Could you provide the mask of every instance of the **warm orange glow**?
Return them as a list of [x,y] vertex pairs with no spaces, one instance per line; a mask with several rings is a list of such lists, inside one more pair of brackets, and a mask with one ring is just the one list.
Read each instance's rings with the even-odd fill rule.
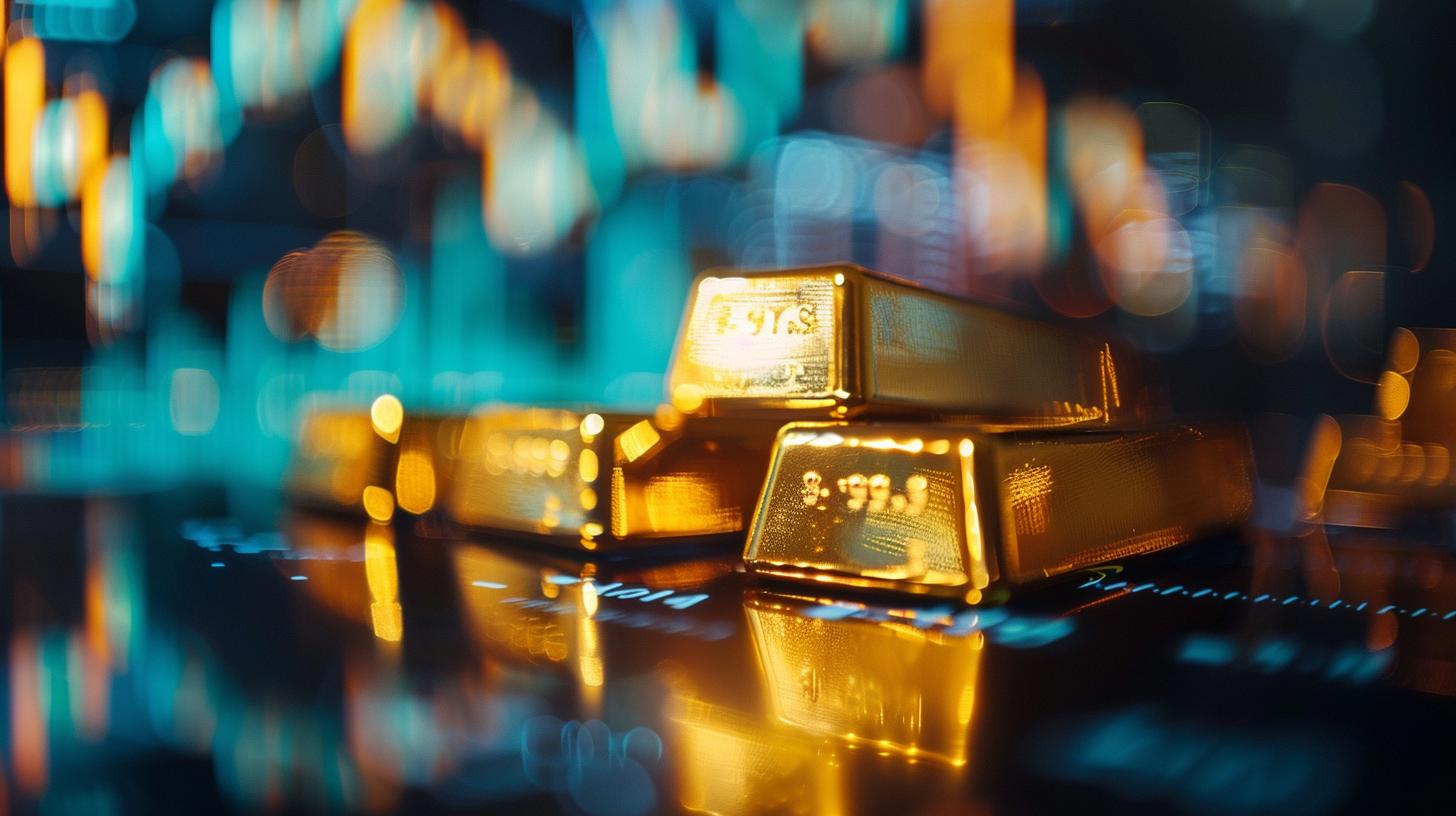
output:
[[31,175],[32,147],[35,125],[45,100],[44,47],[39,39],[25,37],[11,44],[4,55],[4,88],[5,188],[13,208],[35,205],[34,189]]
[[661,441],[661,437],[649,420],[642,420],[630,427],[619,436],[616,441],[616,449],[618,457],[629,463],[636,460],[650,451]]
[[1001,123],[1009,110],[1014,92],[1013,32],[1014,0],[927,0],[924,13],[925,51],[922,80],[928,109],[940,116],[954,115],[958,127],[974,132]]
[[418,515],[427,512],[435,505],[437,489],[435,471],[429,452],[412,446],[401,451],[396,471],[396,493],[398,506],[407,512]]
[[402,610],[398,600],[398,577],[393,530],[387,526],[372,524],[365,531],[365,562],[366,578],[371,598],[371,619],[374,633],[381,641],[398,642],[402,639]]
[[95,89],[86,89],[75,95],[74,102],[80,135],[79,177],[83,186],[93,178],[98,178],[105,172],[109,142],[108,112],[105,98]]
[[378,486],[371,485],[365,487],[362,494],[362,500],[364,508],[369,517],[377,522],[384,523],[388,522],[393,516],[395,504],[392,494],[386,489]]
[[370,409],[370,415],[373,428],[378,435],[391,442],[397,441],[404,417],[404,410],[402,404],[398,398],[391,394],[383,394],[374,400]]
[[96,172],[85,177],[82,183],[81,204],[81,249],[84,268],[92,281],[100,281],[102,274],[102,251],[103,229],[102,194],[104,180],[106,175],[103,168],[102,172]]
[[387,99],[379,99],[378,89],[371,84],[370,76],[379,69],[378,62],[386,57],[392,37],[397,34],[402,21],[405,4],[400,0],[362,0],[356,10],[346,35],[341,62],[342,105],[342,122],[345,135],[351,149],[366,153],[382,149],[390,137],[387,106],[394,103]]
[[11,733],[10,738],[11,764],[17,788],[24,793],[34,796],[44,791],[48,782],[48,752],[46,726],[49,707],[43,703],[49,696],[42,693],[42,679],[38,648],[32,636],[18,632],[11,643],[9,668]]

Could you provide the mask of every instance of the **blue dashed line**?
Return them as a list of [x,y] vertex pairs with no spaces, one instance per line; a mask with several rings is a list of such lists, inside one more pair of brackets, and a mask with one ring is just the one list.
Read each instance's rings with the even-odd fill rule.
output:
[[[1153,594],[1165,597],[1176,594],[1193,598],[1215,595],[1214,589],[1205,588],[1192,593],[1181,584],[1161,589],[1154,583],[1150,582],[1130,588],[1129,595],[1153,589]],[[1441,614],[1424,607],[1409,612],[1393,604],[1388,604],[1374,614],[1386,614],[1393,611],[1398,615],[1404,615],[1413,619],[1428,614],[1433,617]],[[1291,595],[1278,602],[1283,606],[1288,606],[1297,602],[1302,603],[1307,600],[1310,608],[1318,608],[1324,604],[1323,600],[1316,598],[1306,599],[1298,595]],[[1356,612],[1364,611],[1369,604],[1365,601],[1353,606],[1339,598],[1328,603],[1327,610],[1334,610],[1345,606]],[[1102,584],[1098,582],[1088,582],[1083,588],[1098,587],[1104,591],[1112,591],[1128,586],[1128,582],[1121,581],[1110,584]],[[1235,599],[1250,600],[1250,596],[1236,591],[1231,591],[1221,596],[1224,601]],[[1278,600],[1268,593],[1264,593],[1252,598],[1251,603],[1261,603],[1267,600]],[[1456,609],[1440,616],[1441,621],[1449,621],[1456,617]],[[487,585],[487,582],[474,582],[478,586]]]
[[225,566],[224,562],[216,561],[218,562],[213,562],[209,565],[214,568],[222,568]]
[[294,575],[290,576],[290,580],[295,581],[307,581],[308,577],[304,575]]
[[472,586],[490,589],[504,589],[507,585],[495,582],[480,580],[472,581]]

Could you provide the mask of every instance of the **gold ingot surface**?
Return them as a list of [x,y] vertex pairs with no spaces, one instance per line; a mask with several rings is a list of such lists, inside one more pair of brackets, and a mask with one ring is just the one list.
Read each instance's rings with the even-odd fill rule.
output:
[[615,437],[646,417],[627,414],[603,414],[544,408],[488,408],[474,413],[464,426],[449,508],[452,519],[468,526],[510,532],[538,534],[593,541],[605,534],[610,522],[608,495]]
[[955,597],[978,603],[994,581],[1015,585],[1130,556],[1160,550],[1245,519],[1252,499],[1248,444],[1241,431],[1180,426],[1139,432],[995,433],[968,424],[792,423],[781,429],[744,554],[750,572],[815,582]]
[[588,414],[552,409],[497,409],[476,414],[465,428],[452,501],[452,517],[468,526],[549,537],[551,543],[588,550],[645,544],[666,539],[678,540],[742,534],[757,498],[778,424],[771,422],[661,418],[627,414]]
[[1137,421],[1160,409],[1162,401],[1126,352],[1109,341],[926,290],[912,283],[848,264],[776,271],[702,274],[693,285],[667,383],[673,404],[685,413],[720,416],[765,413],[793,418],[841,418],[872,412],[996,417],[1040,425],[1110,424]]

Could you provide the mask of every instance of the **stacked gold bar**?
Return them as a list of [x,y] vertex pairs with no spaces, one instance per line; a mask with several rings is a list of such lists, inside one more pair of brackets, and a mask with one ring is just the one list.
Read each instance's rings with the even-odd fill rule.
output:
[[[582,550],[640,546],[665,541],[748,536],[745,556],[751,571],[780,577],[977,598],[992,581],[1018,583],[1114,558],[1160,549],[1243,517],[1250,493],[1245,444],[1237,432],[1184,427],[1148,428],[1166,409],[1160,393],[1136,358],[1109,340],[966,302],[848,264],[788,270],[702,275],[694,282],[667,380],[671,404],[640,414],[502,407],[482,409],[463,421],[447,445],[431,445],[434,474],[448,458],[451,477],[432,483],[441,499],[416,497],[411,506],[442,504],[457,523]],[[401,454],[383,463],[358,440],[382,437],[377,417],[319,417],[305,434],[295,490],[371,510],[367,494],[395,471],[394,499],[404,508],[407,488],[398,475],[425,471]],[[913,424],[872,425],[887,419]]]
[[983,417],[1026,425],[1125,424],[1144,420],[1161,410],[1163,401],[1132,356],[1108,341],[960,300],[854,266],[842,265],[733,275],[706,274],[695,281],[668,382],[673,405],[685,413],[703,416],[770,415],[787,418],[838,418],[896,414]]
[[[452,517],[472,527],[543,537],[548,542],[592,550],[684,539],[743,536],[754,510],[777,432],[786,420],[897,413],[992,417],[1009,426],[1126,425],[1158,407],[1158,401],[1131,361],[1111,344],[950,298],[852,266],[840,266],[700,277],[693,286],[668,379],[672,403],[650,414],[624,416],[526,408],[490,409],[472,417],[463,436]],[[604,418],[589,440],[579,432],[592,416]],[[582,455],[591,463],[585,470],[575,467]]]
[[1159,550],[1243,520],[1252,501],[1247,443],[1240,430],[1151,424],[1165,413],[1165,400],[1138,360],[1112,341],[972,304],[851,265],[700,277],[693,289],[668,385],[674,407],[704,421],[769,415],[789,422],[778,435],[744,553],[750,572],[778,578],[980,600],[992,584],[1015,585],[1114,559]]

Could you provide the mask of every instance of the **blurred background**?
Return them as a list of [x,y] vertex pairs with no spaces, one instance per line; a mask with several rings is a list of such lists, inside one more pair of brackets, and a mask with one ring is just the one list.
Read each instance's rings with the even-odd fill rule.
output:
[[[1456,283],[1447,271],[1456,188],[1451,2],[1432,0],[5,0],[0,82],[7,239],[0,250],[0,685],[0,814],[255,811],[518,810],[637,815],[666,807],[717,812],[896,810],[1059,813],[1090,804],[1123,812],[1374,813],[1451,796],[1446,745],[1456,711],[1456,566],[1449,546],[1456,495]],[[736,580],[737,552],[666,565],[563,560],[415,526],[279,512],[277,492],[305,411],[397,396],[407,411],[464,411],[490,401],[648,408],[664,400],[663,379],[692,275],[712,267],[776,267],[848,260],[1007,309],[1113,332],[1164,365],[1178,412],[1235,418],[1251,428],[1260,470],[1254,521],[1240,536],[1105,572],[1022,607],[909,611],[825,600],[798,610]],[[1410,539],[1387,533],[1407,509],[1438,511]],[[872,751],[838,745],[856,730],[881,737]]]
[[1171,4],[1107,0],[500,0],[477,2],[378,0],[8,0],[4,66],[4,171],[8,232],[0,289],[4,485],[29,491],[162,487],[200,478],[248,489],[278,483],[301,411],[318,404],[364,404],[389,392],[410,408],[460,409],[495,400],[631,406],[656,404],[691,275],[711,266],[773,267],[846,259],[987,302],[1112,329],[1168,365],[1175,408],[1237,415],[1302,441],[1321,413],[1372,413],[1396,327],[1450,325],[1454,287],[1443,266],[1442,213],[1452,199],[1449,4],[1374,0],[1192,0]]

